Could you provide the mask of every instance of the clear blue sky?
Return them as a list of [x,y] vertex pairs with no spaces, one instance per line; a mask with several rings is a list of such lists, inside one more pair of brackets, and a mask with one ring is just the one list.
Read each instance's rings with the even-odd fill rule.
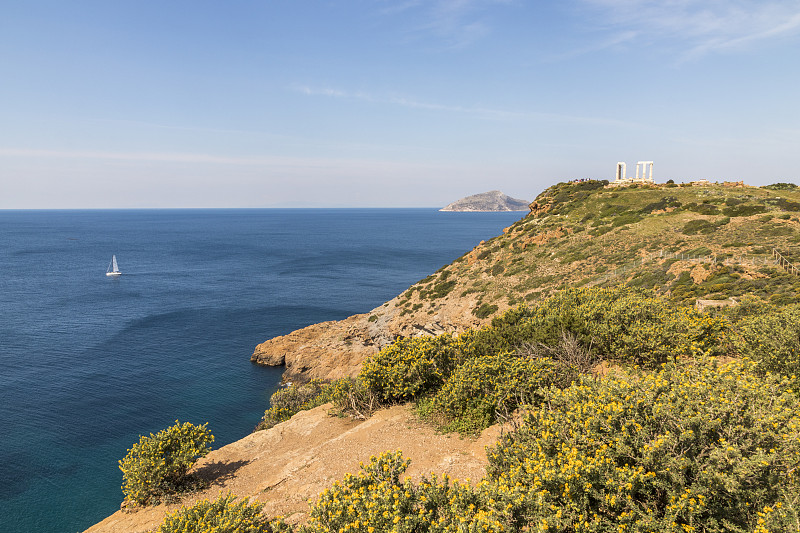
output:
[[349,206],[440,206],[467,195],[494,189],[528,200],[555,181],[580,177],[613,178],[617,160],[627,162],[629,174],[638,160],[654,160],[656,180],[741,180],[754,185],[800,179],[800,1],[692,0],[571,0],[548,2],[513,0],[347,1],[19,0],[0,5],[0,208],[234,207]]

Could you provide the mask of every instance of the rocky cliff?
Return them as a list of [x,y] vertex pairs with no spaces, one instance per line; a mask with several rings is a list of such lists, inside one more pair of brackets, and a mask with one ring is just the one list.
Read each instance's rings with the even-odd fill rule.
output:
[[282,336],[267,340],[256,347],[251,357],[251,362],[271,366],[285,365],[284,382],[302,382],[314,379],[332,380],[343,377],[356,377],[364,360],[398,338],[459,332],[485,323],[488,319],[479,319],[471,313],[477,302],[477,298],[455,298],[444,301],[432,312],[417,302],[409,306],[404,293],[368,313],[351,316],[344,320],[318,323]]

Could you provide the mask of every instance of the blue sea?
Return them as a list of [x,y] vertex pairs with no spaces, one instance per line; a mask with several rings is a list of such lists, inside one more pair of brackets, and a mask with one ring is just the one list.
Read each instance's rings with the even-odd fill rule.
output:
[[[258,367],[248,360],[257,343],[319,321],[338,319],[371,310],[520,218],[521,213],[445,213],[432,209],[267,209],[263,210],[172,210],[0,211],[0,429],[0,530],[11,532],[73,532],[83,530],[117,510],[122,500],[119,461],[140,435],[159,431],[177,420],[208,424],[218,447],[246,436],[257,424],[279,382],[282,368]],[[104,275],[113,253],[123,274],[117,279]]]

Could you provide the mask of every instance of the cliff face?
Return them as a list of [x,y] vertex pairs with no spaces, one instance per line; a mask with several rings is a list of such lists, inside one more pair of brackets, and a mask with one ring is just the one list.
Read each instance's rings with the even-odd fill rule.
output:
[[284,382],[303,382],[313,379],[333,380],[344,377],[356,377],[364,360],[398,338],[459,332],[485,323],[487,319],[478,319],[471,312],[476,303],[475,298],[454,298],[442,303],[435,313],[425,311],[405,312],[402,295],[367,313],[352,316],[344,320],[318,323],[282,336],[270,339],[256,346],[250,361],[260,364],[271,366],[285,365]]

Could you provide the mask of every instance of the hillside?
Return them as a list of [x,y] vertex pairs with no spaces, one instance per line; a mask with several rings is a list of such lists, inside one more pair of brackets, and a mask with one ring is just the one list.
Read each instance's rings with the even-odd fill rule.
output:
[[[172,509],[229,492],[263,502],[265,515],[287,517],[277,530],[320,532],[346,522],[355,531],[387,531],[401,519],[419,524],[419,530],[461,531],[467,519],[471,530],[528,531],[537,522],[541,531],[575,530],[570,524],[582,524],[584,530],[673,531],[676,525],[707,524],[707,531],[790,531],[800,520],[800,481],[794,473],[800,468],[799,346],[800,302],[800,278],[775,261],[773,249],[790,259],[799,255],[800,195],[794,188],[662,187],[607,189],[599,181],[555,185],[538,196],[529,215],[370,313],[316,325],[261,344],[255,352],[287,364],[287,379],[353,377],[357,379],[286,387],[272,397],[262,430],[207,455],[193,469],[209,487],[165,504],[128,508],[112,515],[89,531],[149,531]],[[743,303],[739,314],[713,315],[691,308],[696,300]],[[463,483],[427,476],[431,471],[473,481]],[[411,481],[401,481],[405,458],[412,458]],[[408,337],[364,361],[399,337]],[[445,331],[464,331],[459,336],[433,335]],[[370,461],[355,477],[357,463]],[[524,301],[532,305],[502,312]],[[447,431],[479,438],[461,439]]]
[[439,210],[442,211],[453,211],[468,212],[483,211],[487,212],[500,211],[527,211],[529,202],[525,200],[516,199],[504,194],[501,191],[496,190],[469,196],[456,201]]
[[397,338],[457,331],[487,323],[491,317],[521,303],[536,301],[560,289],[572,286],[611,286],[619,284],[651,288],[675,302],[693,304],[698,299],[721,302],[729,297],[763,299],[780,305],[800,301],[800,278],[783,271],[772,255],[776,249],[790,261],[800,257],[800,189],[789,187],[766,188],[716,185],[702,186],[659,185],[646,187],[604,188],[604,182],[559,183],[542,192],[531,205],[531,211],[497,237],[481,243],[460,258],[417,283],[392,300],[367,313],[336,322],[315,325],[258,345],[251,359],[260,364],[286,364],[286,379],[293,380],[355,376],[363,360]]

